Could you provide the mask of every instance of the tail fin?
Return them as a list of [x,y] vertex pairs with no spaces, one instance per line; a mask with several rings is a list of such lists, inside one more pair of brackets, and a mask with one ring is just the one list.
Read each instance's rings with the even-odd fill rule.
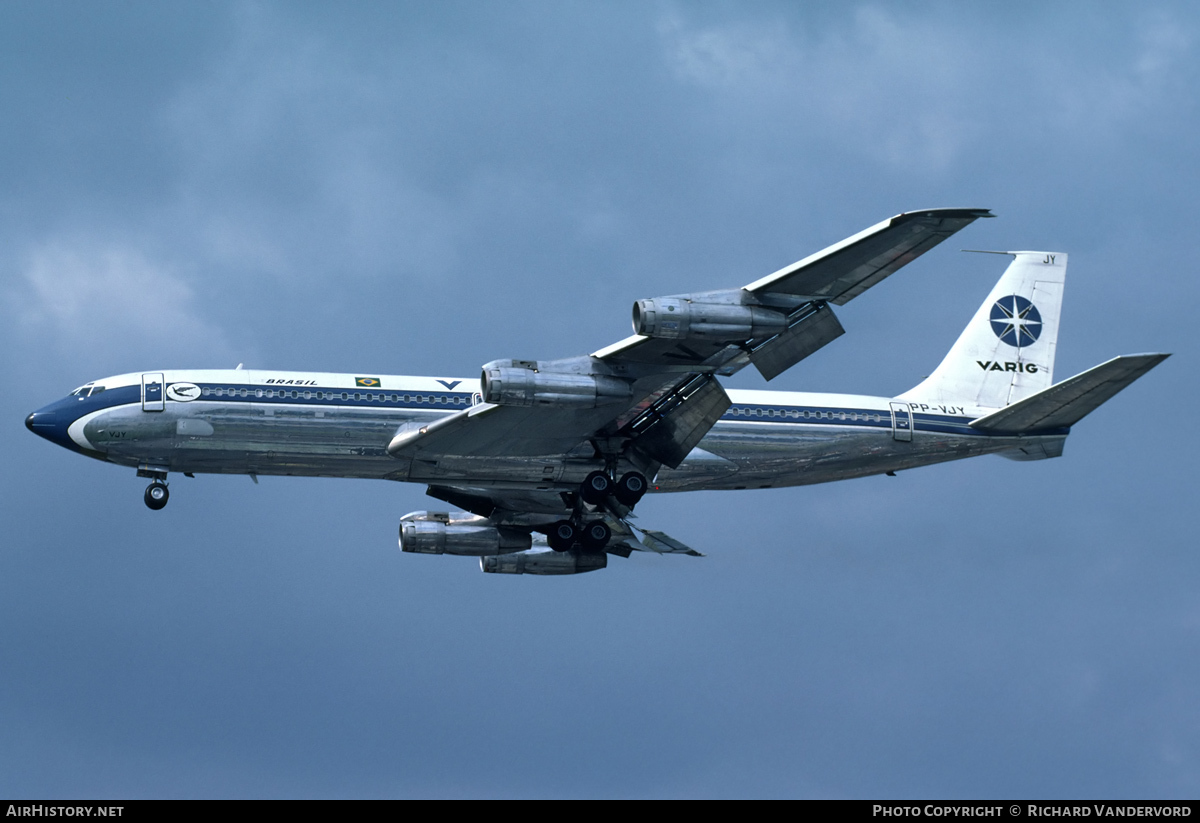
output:
[[1014,259],[937,369],[922,383],[900,396],[901,400],[943,404],[964,404],[987,408],[1001,408],[1030,396],[1051,386],[1067,260],[1066,253],[1018,251],[1008,252]]

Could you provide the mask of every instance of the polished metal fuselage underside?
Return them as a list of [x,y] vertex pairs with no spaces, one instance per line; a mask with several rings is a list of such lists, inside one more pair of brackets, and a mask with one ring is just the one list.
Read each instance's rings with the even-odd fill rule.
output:
[[[398,459],[387,454],[386,445],[402,426],[427,424],[475,402],[468,381],[440,381],[439,391],[404,387],[406,380],[432,382],[425,378],[383,378],[374,389],[342,385],[266,386],[243,372],[172,373],[163,382],[198,386],[197,396],[183,403],[167,398],[148,411],[141,383],[110,387],[104,394],[83,400],[70,424],[70,438],[84,453],[120,465],[165,472],[343,477],[499,488],[569,490],[604,463],[586,441],[570,454],[539,457],[490,457],[420,455]],[[973,431],[968,424],[977,415],[970,410],[950,408],[920,409],[886,398],[846,395],[729,391],[734,404],[678,469],[662,468],[652,482],[653,491],[765,488],[811,484],[882,473],[995,452],[1026,460],[1060,454],[1065,432],[1039,437],[990,436]],[[69,414],[73,397],[56,404]]]

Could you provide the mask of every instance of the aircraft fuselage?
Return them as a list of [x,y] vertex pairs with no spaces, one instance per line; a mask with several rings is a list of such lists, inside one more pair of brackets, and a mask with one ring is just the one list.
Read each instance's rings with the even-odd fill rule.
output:
[[[539,457],[392,458],[385,447],[401,426],[422,426],[479,402],[477,382],[466,379],[242,370],[151,371],[106,378],[28,416],[29,429],[63,446],[115,464],[157,472],[349,477],[431,483],[479,484],[497,488],[574,489],[588,473],[605,466],[586,443],[570,454]],[[837,394],[729,390],[732,405],[677,470],[663,467],[652,481],[651,491],[717,490],[805,485],[876,474],[994,452],[1024,460],[1058,455],[1067,430],[1026,437],[985,435],[967,425],[983,412],[972,407],[911,404],[884,397]]]

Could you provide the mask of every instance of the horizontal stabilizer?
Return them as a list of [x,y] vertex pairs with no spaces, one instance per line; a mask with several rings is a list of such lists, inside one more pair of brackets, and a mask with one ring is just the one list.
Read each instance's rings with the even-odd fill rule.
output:
[[987,433],[1002,434],[1018,434],[1069,427],[1097,408],[1169,356],[1157,353],[1120,356],[972,422],[971,427]]

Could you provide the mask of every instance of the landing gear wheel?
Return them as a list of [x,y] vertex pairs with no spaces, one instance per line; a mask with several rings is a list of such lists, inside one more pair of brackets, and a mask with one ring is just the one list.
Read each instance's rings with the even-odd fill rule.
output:
[[152,510],[160,510],[165,507],[169,499],[169,491],[166,485],[156,481],[147,487],[144,494],[144,503]]
[[565,519],[555,523],[550,529],[548,535],[548,543],[553,550],[560,552],[568,551],[579,540],[579,532],[575,525]]
[[582,483],[580,493],[585,502],[592,505],[599,505],[613,489],[613,481],[605,472],[597,470],[589,474]]
[[602,551],[609,541],[611,536],[611,531],[604,521],[596,520],[585,525],[583,530],[582,539],[583,546],[590,551]]
[[613,493],[619,502],[628,507],[633,507],[642,497],[648,489],[648,483],[644,475],[636,471],[630,471],[623,475],[616,483]]

